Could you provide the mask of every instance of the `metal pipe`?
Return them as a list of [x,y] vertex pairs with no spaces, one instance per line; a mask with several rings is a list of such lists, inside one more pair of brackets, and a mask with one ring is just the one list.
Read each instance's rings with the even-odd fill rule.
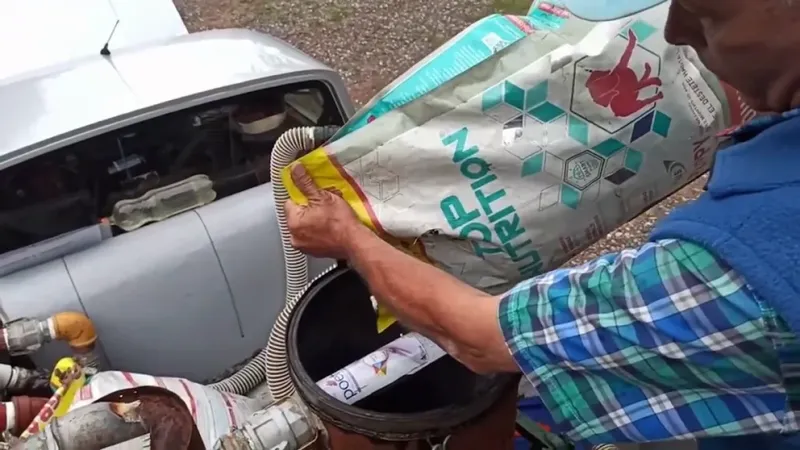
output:
[[47,398],[42,398],[23,396],[14,396],[11,402],[3,402],[0,406],[0,431],[8,432],[17,437],[31,422],[47,401]]
[[45,388],[49,385],[47,372],[43,370],[36,371],[4,364],[0,364],[0,390],[13,394],[26,393],[41,388]]
[[299,398],[294,396],[285,399],[257,412],[253,413],[244,424],[219,439],[214,446],[214,450],[298,450],[307,448],[317,440],[321,432],[321,426]]
[[100,450],[141,436],[148,432],[139,413],[140,401],[129,403],[95,403],[75,410],[62,417],[54,419],[43,431],[27,439],[15,442],[12,446],[12,450]]
[[64,341],[72,348],[83,367],[96,367],[97,358],[94,352],[97,335],[93,322],[84,313],[67,311],[58,313],[47,319],[21,318],[8,322],[2,330],[2,339],[0,339],[0,350],[6,350],[12,355],[23,355],[30,354],[38,350],[44,345],[54,340]]

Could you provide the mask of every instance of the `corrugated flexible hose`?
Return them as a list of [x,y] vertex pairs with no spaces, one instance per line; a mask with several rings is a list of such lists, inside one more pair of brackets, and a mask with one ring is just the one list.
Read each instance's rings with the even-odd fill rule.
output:
[[[286,273],[286,289],[285,306],[275,321],[265,348],[245,365],[230,377],[209,385],[216,390],[244,395],[251,391],[266,379],[271,396],[276,400],[287,397],[295,391],[288,371],[286,341],[286,333],[291,312],[310,284],[308,278],[308,261],[306,255],[291,246],[290,238],[287,227],[284,206],[289,197],[281,178],[281,171],[295,160],[298,156],[323,144],[337,131],[339,127],[302,127],[287,130],[277,141],[271,154],[270,171],[275,207],[280,233]],[[330,268],[316,278],[330,272]]]

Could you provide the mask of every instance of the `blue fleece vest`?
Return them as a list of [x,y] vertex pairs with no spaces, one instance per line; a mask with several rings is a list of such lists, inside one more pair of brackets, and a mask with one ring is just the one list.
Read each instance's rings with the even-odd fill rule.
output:
[[696,242],[725,261],[744,278],[762,300],[774,307],[796,333],[800,333],[800,116],[794,115],[759,131],[754,137],[742,136],[737,143],[717,153],[706,192],[696,201],[676,210],[658,224],[652,234],[651,239],[677,238]]
[[[771,305],[787,322],[794,331],[800,334],[800,111],[796,110],[779,117],[763,120],[744,128],[734,135],[734,145],[717,152],[706,192],[696,201],[676,210],[657,225],[651,236],[652,240],[675,238],[696,242],[726,262],[744,278],[761,300]],[[800,448],[800,435],[794,434],[789,436],[756,436],[700,440],[700,449],[723,448],[742,448],[777,449]]]

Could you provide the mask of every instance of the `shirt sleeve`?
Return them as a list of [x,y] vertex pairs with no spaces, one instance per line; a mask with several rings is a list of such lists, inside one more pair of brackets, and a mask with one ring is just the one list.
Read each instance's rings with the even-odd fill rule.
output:
[[498,317],[511,354],[536,389],[555,420],[563,425],[570,439],[592,444],[633,441],[647,441],[706,436],[724,436],[783,431],[787,407],[778,354],[766,327],[763,306],[740,276],[704,249],[686,241],[666,240],[646,244],[642,248],[609,255],[579,267],[553,271],[522,283],[507,293],[502,300]]

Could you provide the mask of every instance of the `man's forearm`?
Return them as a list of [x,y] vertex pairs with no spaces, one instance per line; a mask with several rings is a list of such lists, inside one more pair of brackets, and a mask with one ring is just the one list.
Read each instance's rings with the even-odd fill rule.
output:
[[353,232],[351,250],[349,256],[350,262],[366,281],[373,295],[405,325],[431,338],[464,364],[477,371],[517,370],[508,352],[497,319],[499,299],[471,287],[448,274],[393,247],[364,227]]

